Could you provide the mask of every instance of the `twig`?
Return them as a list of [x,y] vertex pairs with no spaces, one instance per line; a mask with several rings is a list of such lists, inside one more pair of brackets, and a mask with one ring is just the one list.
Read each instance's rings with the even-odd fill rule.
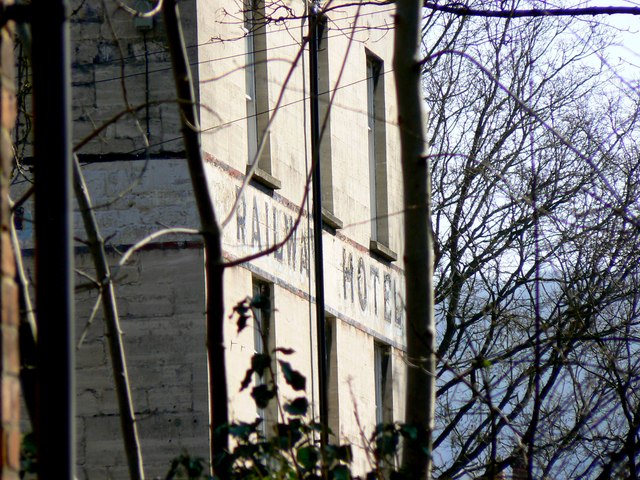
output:
[[76,349],[80,349],[96,316],[100,307],[102,303],[103,299],[102,291],[100,291],[97,297],[89,317],[87,321],[80,337],[77,344]]
[[179,228],[168,228],[157,231],[149,235],[127,249],[121,259],[118,263],[118,267],[121,267],[126,264],[134,253],[158,238],[166,235],[177,234],[199,235],[201,233],[199,230],[188,228]]
[[144,480],[144,469],[135,416],[131,394],[125,355],[120,326],[114,287],[104,245],[91,204],[89,194],[81,170],[78,158],[74,154],[74,188],[88,239],[88,243],[96,270],[97,277],[101,285],[100,296],[103,308],[107,330],[114,378],[120,414],[121,425],[131,480]]
[[209,397],[211,430],[210,439],[211,460],[214,474],[222,480],[229,480],[231,467],[229,454],[228,426],[229,422],[225,350],[224,343],[224,314],[222,234],[217,221],[208,184],[200,143],[198,115],[195,106],[195,96],[180,19],[179,10],[175,0],[164,0],[162,7],[164,22],[171,58],[177,97],[179,101],[183,139],[194,195],[198,210],[205,251],[205,270],[207,294],[206,299],[206,317],[207,349],[209,368]]

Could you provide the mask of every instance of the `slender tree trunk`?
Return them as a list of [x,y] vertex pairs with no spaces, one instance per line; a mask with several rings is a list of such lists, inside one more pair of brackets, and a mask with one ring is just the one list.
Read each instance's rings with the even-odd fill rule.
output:
[[433,253],[430,223],[430,165],[425,153],[423,104],[421,88],[421,70],[419,62],[419,41],[422,3],[415,0],[399,0],[396,4],[394,67],[398,107],[398,123],[400,130],[404,196],[404,234],[405,238],[404,259],[406,287],[406,321],[407,352],[409,364],[406,393],[406,422],[416,428],[416,438],[405,440],[401,469],[410,478],[419,480],[430,478],[432,438],[434,423],[435,385],[435,361],[434,348],[435,332],[433,310],[433,285],[432,281]]
[[222,480],[229,478],[228,445],[228,402],[223,331],[224,319],[223,288],[223,263],[221,243],[221,232],[217,222],[211,196],[208,188],[200,144],[198,119],[192,81],[187,59],[176,0],[164,0],[163,12],[169,47],[171,55],[178,102],[181,111],[182,129],[186,155],[191,177],[194,194],[199,214],[205,250],[207,348],[208,352],[211,435],[211,458],[213,470],[216,477]]
[[[34,427],[36,419],[36,395],[37,329],[34,306],[29,291],[29,281],[25,272],[18,236],[15,226],[10,225],[11,241],[16,263],[16,281],[18,286],[20,311],[19,338],[20,360],[20,377],[22,392],[29,417]],[[13,217],[9,220],[13,223]]]
[[[15,279],[15,267],[14,254],[10,238],[12,219],[10,213],[9,190],[11,166],[13,162],[13,152],[11,138],[11,131],[15,125],[16,107],[14,88],[15,64],[13,39],[15,26],[13,22],[7,22],[0,28],[0,72],[3,80],[0,86],[0,280],[1,284],[0,295],[0,340],[2,347],[0,353],[0,388],[2,389],[0,419],[0,434],[2,438],[2,454],[0,461],[1,478],[6,479],[17,479],[20,471],[20,460],[19,449],[21,436],[20,423],[20,393],[19,374],[20,368],[18,342],[19,311],[18,306],[18,286]],[[13,1],[2,0],[0,4],[0,8],[6,9]]]
[[101,298],[107,331],[110,354],[119,409],[121,426],[128,463],[130,478],[134,480],[144,480],[144,474],[142,454],[138,436],[135,414],[131,394],[123,342],[121,332],[114,287],[102,239],[92,207],[90,198],[77,157],[74,156],[74,189],[88,239],[88,243],[96,271],[96,275],[101,287]]

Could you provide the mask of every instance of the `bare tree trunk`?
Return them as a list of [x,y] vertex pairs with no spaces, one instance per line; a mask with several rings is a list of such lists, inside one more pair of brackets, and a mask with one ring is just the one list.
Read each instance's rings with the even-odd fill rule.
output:
[[16,280],[18,288],[20,311],[19,339],[20,359],[20,377],[22,392],[27,410],[31,423],[35,426],[36,404],[36,377],[37,327],[34,309],[29,290],[29,281],[25,272],[19,240],[12,216],[10,229],[11,241],[16,263]]
[[[1,475],[3,479],[18,478],[20,467],[19,449],[20,441],[20,368],[18,344],[18,330],[19,320],[18,297],[19,289],[15,279],[15,267],[14,254],[10,237],[10,226],[12,222],[10,211],[9,191],[11,167],[13,160],[13,151],[11,143],[11,131],[15,125],[16,109],[14,83],[14,70],[15,60],[13,52],[14,22],[3,23],[0,40],[0,71],[3,80],[0,89],[0,277],[1,284],[0,295],[0,339],[2,346],[0,353],[0,389],[2,387],[0,421],[0,435],[2,435],[2,456],[0,460]],[[13,1],[2,0],[0,6],[4,11]]]
[[209,383],[211,434],[211,458],[213,470],[216,477],[222,480],[229,478],[228,445],[228,424],[227,387],[223,331],[224,319],[223,286],[223,273],[224,269],[221,244],[221,232],[217,222],[211,196],[208,188],[200,144],[198,119],[192,81],[187,59],[178,10],[175,0],[165,0],[163,4],[163,12],[169,47],[171,55],[178,102],[181,111],[182,131],[194,194],[198,209],[205,250],[207,348],[209,367]]
[[431,467],[432,434],[434,426],[435,382],[435,360],[434,349],[435,331],[433,311],[433,252],[430,225],[430,182],[429,161],[425,154],[423,103],[422,99],[419,54],[421,3],[415,0],[399,0],[396,4],[394,67],[398,107],[398,121],[401,143],[401,161],[403,168],[404,208],[404,234],[405,238],[404,261],[406,286],[407,340],[407,353],[409,363],[406,392],[406,423],[416,428],[416,438],[407,438],[404,445],[401,470],[412,479],[430,479]]
[[128,462],[130,478],[134,480],[144,480],[144,474],[142,454],[138,436],[135,414],[131,394],[123,342],[121,332],[114,287],[104,247],[104,242],[99,231],[89,195],[77,157],[74,156],[74,189],[88,239],[88,243],[96,271],[96,276],[101,288],[101,297],[107,331],[112,367],[118,402],[123,439]]

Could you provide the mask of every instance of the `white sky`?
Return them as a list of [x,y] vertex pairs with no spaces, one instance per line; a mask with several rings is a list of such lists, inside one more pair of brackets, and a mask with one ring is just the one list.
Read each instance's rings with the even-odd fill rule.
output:
[[[620,63],[623,70],[618,70],[626,79],[640,78],[640,16],[628,15],[613,15],[599,17],[602,22],[618,28],[612,31],[616,36],[616,43],[620,43],[619,47],[609,49],[608,55],[612,63]],[[593,6],[601,6],[605,7],[616,6],[626,7],[631,6],[640,8],[640,1],[624,0],[589,0],[582,5]]]

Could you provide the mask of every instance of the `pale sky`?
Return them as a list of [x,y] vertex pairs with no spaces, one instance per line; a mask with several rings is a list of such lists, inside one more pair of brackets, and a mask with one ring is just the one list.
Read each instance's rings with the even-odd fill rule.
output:
[[[628,79],[633,78],[637,79],[640,78],[640,16],[628,15],[601,16],[601,22],[617,27],[618,31],[612,30],[616,37],[616,43],[620,43],[619,47],[609,49],[608,56],[612,62],[621,62],[623,70],[621,73]],[[582,5],[607,6],[640,7],[640,1],[624,0],[589,0]]]

